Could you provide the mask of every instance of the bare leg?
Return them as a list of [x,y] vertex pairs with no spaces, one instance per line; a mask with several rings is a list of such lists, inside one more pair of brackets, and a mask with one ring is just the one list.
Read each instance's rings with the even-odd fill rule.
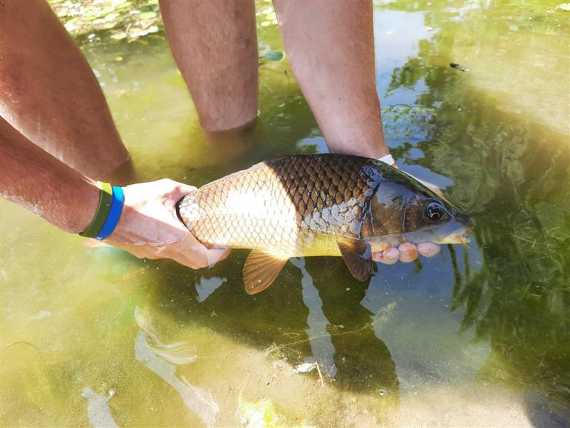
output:
[[102,92],[90,67],[48,5],[44,0],[21,0],[17,1],[0,1],[0,115],[30,140],[64,162],[86,175],[98,179],[105,178],[121,165],[128,161],[128,152],[121,142]]
[[373,39],[372,0],[331,1],[327,0],[274,0],[283,35],[285,47],[295,75],[331,150],[336,152],[355,154],[376,158],[389,152],[384,142],[379,103],[376,89]]
[[257,85],[258,81],[257,60],[257,46],[254,1],[250,0],[161,0],[160,5],[168,39],[176,61],[187,84],[199,113],[202,126],[209,131],[222,131],[241,127],[253,121],[257,113]]

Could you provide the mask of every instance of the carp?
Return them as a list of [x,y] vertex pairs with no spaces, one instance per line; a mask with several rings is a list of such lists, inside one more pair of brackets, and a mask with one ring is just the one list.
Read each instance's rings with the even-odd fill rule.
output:
[[372,250],[387,244],[396,246],[399,242],[450,244],[466,243],[472,221],[443,197],[406,173],[373,159],[339,154],[319,154],[315,155],[297,155],[261,162],[207,184],[181,199],[177,205],[179,217],[197,239],[209,246],[253,249],[246,260],[243,270],[246,293],[253,294],[261,292],[273,283],[289,258],[315,256],[342,256],[352,276],[361,281],[369,280],[374,268],[371,256]]

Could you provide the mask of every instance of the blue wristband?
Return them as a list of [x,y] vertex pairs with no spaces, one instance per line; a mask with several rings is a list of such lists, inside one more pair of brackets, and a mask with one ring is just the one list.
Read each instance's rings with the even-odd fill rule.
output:
[[122,188],[119,186],[112,186],[112,204],[108,215],[104,223],[96,237],[96,239],[101,240],[105,239],[112,234],[116,227],[119,222],[124,204],[124,194]]

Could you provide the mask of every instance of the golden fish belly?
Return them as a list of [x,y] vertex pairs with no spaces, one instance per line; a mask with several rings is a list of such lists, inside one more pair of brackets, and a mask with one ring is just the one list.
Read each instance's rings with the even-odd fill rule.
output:
[[285,195],[280,195],[280,189],[258,189],[254,192],[244,192],[239,189],[234,189],[219,195],[210,191],[202,193],[199,198],[199,206],[195,206],[202,214],[193,223],[192,232],[201,241],[209,245],[229,247],[239,249],[257,249],[278,257],[340,256],[335,235],[302,231],[298,223],[295,208]]

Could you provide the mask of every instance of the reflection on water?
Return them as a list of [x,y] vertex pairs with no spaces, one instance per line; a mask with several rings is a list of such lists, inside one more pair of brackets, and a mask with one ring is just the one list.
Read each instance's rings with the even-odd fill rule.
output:
[[302,271],[302,279],[303,301],[309,312],[307,316],[307,323],[308,327],[306,334],[310,338],[311,354],[318,366],[318,368],[331,378],[335,378],[337,370],[334,361],[335,348],[330,335],[327,329],[330,323],[325,316],[322,309],[322,301],[320,298],[311,276],[305,267],[304,259],[301,258],[290,261]]
[[[0,283],[0,426],[97,426],[99,420],[118,426],[234,426],[270,419],[283,425],[356,426],[438,424],[445,426],[566,426],[570,420],[570,145],[569,18],[554,2],[531,0],[522,5],[508,1],[463,2],[398,0],[376,4],[375,25],[379,85],[388,140],[404,169],[437,184],[475,217],[477,239],[467,248],[444,249],[437,257],[415,263],[381,267],[368,285],[354,282],[340,260],[329,258],[297,259],[288,264],[274,287],[252,298],[242,290],[241,269],[246,253],[238,251],[212,270],[195,272],[168,262],[138,261],[115,249],[86,247],[81,239],[64,235],[20,209],[1,200]],[[240,135],[231,162],[211,150],[229,142],[213,142],[198,126],[194,109],[162,36],[150,36],[133,43],[94,42],[83,47],[103,84],[123,138],[131,151],[141,180],[167,176],[198,185],[259,160],[288,153],[324,151],[323,141],[285,61],[264,61],[260,69],[260,117],[256,127]],[[266,52],[282,50],[274,21],[258,28]],[[299,370],[315,362],[320,370]],[[448,66],[459,62],[468,72]]]
[[112,397],[112,393],[107,396],[95,393],[90,387],[87,387],[82,390],[81,394],[87,401],[87,412],[90,425],[94,428],[116,428],[118,427],[111,413],[108,402]]
[[[165,358],[164,354],[156,352],[152,346],[148,343],[147,338],[142,331],[136,336],[135,347],[135,358],[142,363],[165,382],[174,388],[190,411],[197,415],[204,424],[209,427],[215,425],[217,415],[219,412],[219,406],[209,392],[193,385],[188,382],[184,377],[180,378],[176,375],[176,364],[182,363],[173,363],[171,359]],[[186,361],[181,364],[187,364]]]
[[209,278],[202,277],[196,285],[196,290],[198,295],[197,298],[198,302],[202,302],[207,299],[210,295],[226,281],[226,279],[217,277]]

